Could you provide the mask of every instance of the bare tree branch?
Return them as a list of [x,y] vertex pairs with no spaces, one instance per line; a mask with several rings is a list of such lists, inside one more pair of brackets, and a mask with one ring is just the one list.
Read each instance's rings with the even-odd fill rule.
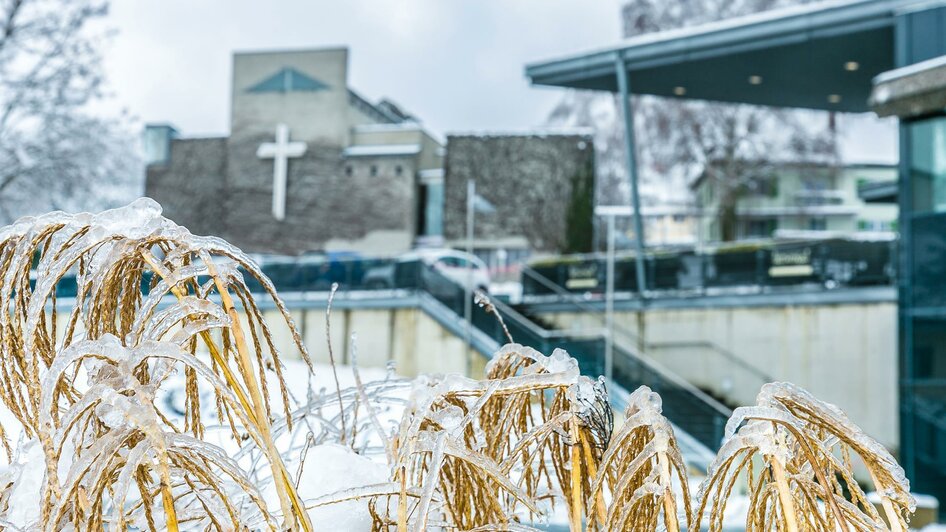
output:
[[89,113],[88,104],[102,97],[101,51],[107,35],[94,24],[108,13],[108,0],[7,0],[0,3],[0,209],[1,223],[9,223],[10,217],[36,213],[58,207],[69,210],[103,208],[127,199],[118,191],[133,195],[135,180],[141,176],[136,146],[126,130],[124,117],[102,118]]
[[[765,185],[778,165],[788,162],[837,162],[836,135],[824,113],[644,96],[634,96],[637,160],[644,204],[659,202],[661,193],[671,189],[686,190],[688,184],[701,175],[715,186],[720,200],[715,215],[727,239],[734,238],[735,206],[741,197]],[[572,93],[551,113],[550,123],[595,127],[599,171],[597,203],[626,201],[629,194],[625,164],[623,125],[617,99],[586,93]],[[805,0],[688,0],[684,2],[668,2],[664,0],[627,0],[622,8],[625,36],[677,28],[809,1]]]

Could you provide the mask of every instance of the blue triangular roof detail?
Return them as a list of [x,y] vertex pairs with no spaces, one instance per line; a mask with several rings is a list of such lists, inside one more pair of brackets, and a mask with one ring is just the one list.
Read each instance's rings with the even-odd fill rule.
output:
[[247,89],[247,92],[264,93],[271,92],[280,92],[284,93],[288,92],[305,91],[313,92],[330,89],[328,85],[319,80],[302,73],[295,69],[290,67],[285,67],[273,75],[253,86]]

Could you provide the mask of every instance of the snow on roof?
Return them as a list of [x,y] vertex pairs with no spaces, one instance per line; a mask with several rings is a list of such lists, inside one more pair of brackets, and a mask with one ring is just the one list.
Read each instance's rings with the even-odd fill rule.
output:
[[801,214],[810,215],[833,216],[847,216],[857,214],[859,207],[855,205],[823,205],[801,206],[788,205],[784,206],[778,205],[773,206],[760,206],[756,207],[740,206],[737,207],[737,214],[745,216],[788,216]]
[[398,123],[376,123],[355,125],[352,130],[357,133],[373,133],[396,132],[403,132],[416,131],[426,135],[439,144],[444,144],[444,140],[438,135],[424,128],[422,123],[414,119]]
[[930,59],[885,72],[881,73],[874,77],[873,82],[876,85],[888,82],[905,77],[913,75],[940,67],[946,66],[946,55],[942,55]]
[[389,145],[372,145],[350,146],[343,151],[344,157],[370,157],[415,155],[421,152],[421,146],[418,144],[393,144]]
[[478,137],[482,138],[491,137],[506,137],[529,136],[543,137],[552,136],[593,136],[595,132],[593,128],[587,127],[549,126],[532,129],[500,131],[489,131],[455,132],[446,134],[449,137]]
[[416,121],[412,120],[400,123],[384,123],[362,124],[354,126],[354,130],[357,132],[376,132],[399,131],[417,131],[422,130],[422,125]]
[[424,178],[442,178],[444,175],[444,168],[432,168],[430,169],[423,169],[418,172],[419,177]]
[[735,28],[760,24],[780,19],[798,17],[811,13],[864,3],[871,3],[877,0],[830,0],[821,2],[788,6],[696,25],[632,36],[621,40],[612,45],[597,48],[581,54],[571,54],[565,58],[559,57],[548,60],[529,63],[526,68],[559,61],[568,58],[585,56],[664,42],[706,34],[721,33]]

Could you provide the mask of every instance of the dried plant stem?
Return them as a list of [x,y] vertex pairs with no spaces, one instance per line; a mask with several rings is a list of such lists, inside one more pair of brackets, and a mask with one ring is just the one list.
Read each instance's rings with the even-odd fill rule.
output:
[[570,516],[570,528],[572,532],[581,532],[583,508],[582,501],[582,492],[581,485],[582,481],[581,464],[581,435],[577,421],[577,416],[573,416],[569,424],[570,428],[571,444],[571,484],[570,491],[571,495]]
[[402,465],[399,470],[400,484],[400,491],[398,503],[398,511],[397,522],[398,532],[407,532],[407,490],[406,467]]
[[176,512],[174,508],[174,500],[171,492],[170,475],[166,464],[162,460],[161,467],[161,489],[163,506],[165,513],[167,530],[171,532],[178,532],[178,521]]
[[[326,310],[326,338],[330,362],[335,382],[340,411],[344,412],[344,406],[341,394],[341,389],[337,373],[337,368],[331,343],[331,310],[338,287],[338,283],[333,283],[331,287]],[[343,446],[345,443],[347,431],[345,424],[345,413],[339,416],[341,428],[341,436],[340,441]]]
[[[595,464],[588,439],[583,439],[582,444],[585,460],[588,465],[588,476],[593,479],[597,477],[598,470]],[[603,493],[598,489],[595,499],[595,510],[597,514],[598,521],[602,523],[606,523],[607,511]],[[588,527],[591,527],[591,520],[589,519]]]
[[[218,349],[208,331],[203,331],[201,335],[213,358],[224,373],[224,377],[236,394],[250,421],[255,423],[263,440],[261,444],[271,465],[284,518],[293,521],[292,516],[296,516],[305,531],[311,532],[312,528],[307,512],[277,449],[272,439],[269,423],[259,389],[259,385],[251,365],[248,351],[238,314],[228,291],[222,281],[212,261],[205,261],[220,295],[223,306],[231,320],[237,352],[237,363],[249,389],[249,398]],[[157,274],[166,280],[168,279],[167,271],[149,251],[142,251],[141,255]],[[185,295],[178,286],[172,286],[171,293],[181,300]]]
[[789,488],[785,470],[781,464],[777,459],[772,459],[769,463],[776,481],[780,501],[782,508],[782,513],[786,522],[786,530],[789,532],[797,532],[798,528],[793,499]]
[[882,485],[879,481],[874,470],[870,469],[871,478],[874,484],[875,488],[881,496],[882,506],[888,522],[891,532],[903,532],[900,515],[894,510],[893,505],[888,497],[879,492]]
[[[800,447],[810,463],[814,464],[818,463],[808,441],[795,428],[783,423],[781,425],[794,435],[796,439],[800,444]],[[847,525],[847,522],[834,497],[827,497],[827,504],[831,509],[838,521],[838,526]],[[822,485],[826,492],[830,492],[830,485],[824,473],[820,467],[814,467],[813,469],[818,482]]]
[[251,359],[239,317],[228,289],[220,277],[212,261],[205,260],[209,275],[212,277],[219,293],[223,307],[230,319],[238,356],[237,361],[244,378],[247,382],[256,415],[256,422],[262,436],[265,451],[268,456],[273,472],[274,479],[279,479],[276,485],[285,520],[290,523],[296,520],[291,518],[294,514],[305,531],[309,532],[313,529],[306,510],[298,494],[272,437],[270,424]]
[[677,518],[676,501],[671,489],[671,480],[669,460],[665,452],[658,452],[657,456],[660,469],[660,474],[661,484],[667,488],[663,496],[664,514],[664,519],[666,528],[668,532],[679,532],[679,525]]

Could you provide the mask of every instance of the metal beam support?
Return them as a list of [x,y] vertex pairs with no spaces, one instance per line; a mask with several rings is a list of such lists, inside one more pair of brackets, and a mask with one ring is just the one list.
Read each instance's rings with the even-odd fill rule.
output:
[[631,190],[635,236],[636,259],[635,264],[638,293],[642,301],[645,299],[645,289],[644,256],[645,242],[639,193],[637,169],[633,112],[630,97],[630,87],[626,65],[619,52],[615,57],[615,67],[625,128],[625,146]]
[[607,217],[608,222],[607,247],[606,303],[605,372],[606,379],[610,382],[613,378],[613,345],[614,323],[614,270],[615,248],[615,220],[616,216],[613,214]]

